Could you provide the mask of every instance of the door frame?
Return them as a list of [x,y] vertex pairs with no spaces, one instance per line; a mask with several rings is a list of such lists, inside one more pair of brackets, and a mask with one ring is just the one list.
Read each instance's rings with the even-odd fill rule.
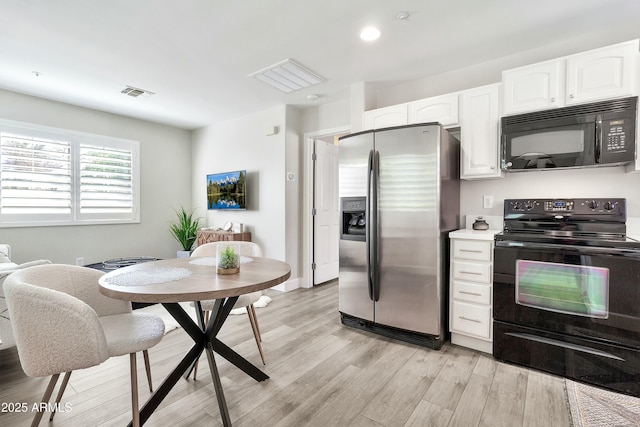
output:
[[314,240],[313,219],[311,213],[314,201],[314,183],[315,177],[312,157],[314,140],[319,138],[330,137],[340,134],[348,134],[352,128],[348,125],[304,133],[303,139],[304,143],[303,152],[305,176],[305,180],[303,192],[303,219],[302,227],[303,233],[302,238],[303,260],[302,272],[303,278],[301,287],[308,288],[313,288],[313,272],[311,268],[313,261],[313,250]]

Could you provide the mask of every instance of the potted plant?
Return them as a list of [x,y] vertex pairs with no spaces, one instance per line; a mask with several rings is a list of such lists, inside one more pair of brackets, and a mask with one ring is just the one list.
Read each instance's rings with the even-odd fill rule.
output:
[[182,246],[183,250],[177,252],[177,257],[189,257],[194,243],[196,242],[197,231],[199,227],[199,218],[195,218],[191,210],[187,210],[181,206],[180,209],[175,211],[177,216],[177,221],[170,223],[170,231],[173,236]]
[[217,250],[217,274],[234,274],[239,272],[240,261],[240,257],[238,253],[237,246],[229,244],[231,245],[226,245],[223,249],[223,245],[218,245]]

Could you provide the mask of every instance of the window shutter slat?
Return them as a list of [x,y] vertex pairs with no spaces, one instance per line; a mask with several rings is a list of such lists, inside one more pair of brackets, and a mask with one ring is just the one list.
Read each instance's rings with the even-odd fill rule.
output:
[[59,141],[42,138],[32,138],[8,134],[2,134],[0,138],[0,156],[1,160],[0,169],[1,184],[0,191],[0,211],[4,214],[18,214],[22,215],[52,213],[70,215],[72,194],[71,181],[71,144],[67,141]]
[[119,150],[110,148],[81,144],[80,149],[80,213],[97,213],[106,212],[129,213],[133,211],[133,189],[132,166],[133,152],[125,149]]

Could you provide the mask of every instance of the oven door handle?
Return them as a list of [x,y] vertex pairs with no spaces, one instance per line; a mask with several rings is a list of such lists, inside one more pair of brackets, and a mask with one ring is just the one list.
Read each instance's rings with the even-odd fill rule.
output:
[[588,254],[597,254],[614,255],[637,258],[640,258],[640,248],[628,248],[620,247],[616,248],[592,246],[581,246],[561,244],[556,244],[532,242],[508,241],[495,241],[495,247],[533,250],[556,251],[556,252],[560,250],[565,251],[578,252]]

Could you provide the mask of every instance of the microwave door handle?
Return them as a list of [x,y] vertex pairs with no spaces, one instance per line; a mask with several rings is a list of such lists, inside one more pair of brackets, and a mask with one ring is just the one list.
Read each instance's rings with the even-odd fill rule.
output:
[[603,136],[602,133],[602,117],[598,114],[595,121],[595,143],[594,152],[595,164],[601,163],[602,141]]

